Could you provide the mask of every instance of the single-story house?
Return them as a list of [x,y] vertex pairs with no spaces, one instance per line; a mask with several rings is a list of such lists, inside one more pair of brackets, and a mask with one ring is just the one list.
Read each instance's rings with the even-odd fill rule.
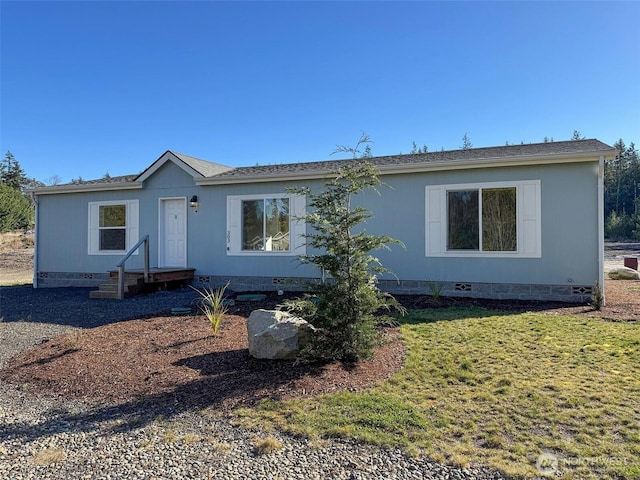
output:
[[[405,244],[375,254],[396,275],[380,278],[380,287],[393,293],[430,294],[430,285],[439,285],[442,295],[510,299],[531,299],[588,302],[596,281],[603,284],[603,162],[616,156],[617,150],[595,139],[372,157],[384,186],[379,195],[371,191],[358,195],[359,202],[374,214],[365,227],[370,233],[391,235]],[[229,281],[234,291],[264,291],[303,288],[306,282],[323,276],[313,265],[302,265],[296,257],[307,249],[303,235],[310,228],[299,218],[307,209],[306,198],[289,193],[288,186],[308,186],[313,190],[321,189],[334,171],[355,159],[234,168],[167,151],[138,175],[38,188],[32,191],[37,206],[34,287],[95,286],[105,281],[118,262],[143,236],[148,235],[151,267],[194,268],[194,284],[217,287]],[[143,269],[141,248],[127,260],[126,269]]]

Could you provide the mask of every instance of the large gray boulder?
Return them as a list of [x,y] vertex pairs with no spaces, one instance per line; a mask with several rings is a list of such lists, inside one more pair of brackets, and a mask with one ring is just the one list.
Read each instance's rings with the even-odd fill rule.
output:
[[632,280],[640,280],[640,272],[630,268],[626,267],[619,267],[611,270],[608,274],[611,279]]
[[315,331],[314,327],[303,319],[294,316],[286,312],[260,309],[253,311],[247,321],[249,352],[254,358],[263,359],[295,359],[301,349],[306,344],[311,334]]

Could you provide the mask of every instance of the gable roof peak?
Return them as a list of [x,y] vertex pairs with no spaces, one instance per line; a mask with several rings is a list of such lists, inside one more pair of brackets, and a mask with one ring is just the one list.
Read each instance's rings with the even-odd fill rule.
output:
[[233,168],[222,164],[211,162],[194,157],[167,150],[161,156],[139,175],[135,179],[138,183],[147,179],[168,161],[173,163],[196,179],[215,176],[233,169]]

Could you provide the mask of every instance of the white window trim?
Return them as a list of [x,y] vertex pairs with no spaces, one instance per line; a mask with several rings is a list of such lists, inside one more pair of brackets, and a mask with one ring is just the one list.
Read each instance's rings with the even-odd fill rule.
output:
[[[425,187],[425,256],[430,257],[496,258],[541,258],[541,191],[540,180],[528,180],[526,181],[514,181],[436,185],[430,185]],[[517,250],[513,252],[498,252],[455,250],[447,250],[447,192],[451,191],[488,189],[495,188],[513,188],[516,187],[516,210]]]
[[[88,255],[98,255],[121,256],[125,254],[138,242],[139,230],[139,202],[136,198],[135,200],[121,200],[92,202],[88,202]],[[126,250],[99,250],[99,206],[125,205],[126,209]],[[137,250],[134,255],[138,254]]]
[[[288,257],[301,255],[306,252],[305,242],[306,224],[302,218],[306,211],[306,197],[301,195],[295,195],[284,193],[271,193],[267,194],[232,195],[227,196],[227,255],[232,256]],[[290,247],[289,251],[272,251],[242,250],[241,246],[242,226],[242,212],[241,205],[244,200],[278,199],[287,197],[290,201]]]

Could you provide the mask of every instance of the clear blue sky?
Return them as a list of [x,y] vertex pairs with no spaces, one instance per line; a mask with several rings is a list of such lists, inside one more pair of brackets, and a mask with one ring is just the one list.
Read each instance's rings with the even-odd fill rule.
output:
[[475,147],[570,138],[574,129],[612,145],[619,138],[640,143],[640,2],[262,2],[164,1],[0,2],[1,37],[1,97],[0,152],[12,151],[29,176],[45,181],[58,174],[64,182],[79,176],[88,179],[141,172],[167,149],[234,166],[326,160],[337,144],[353,145],[363,131],[371,136],[373,155],[409,153],[413,141],[432,150],[459,148],[466,132]]

